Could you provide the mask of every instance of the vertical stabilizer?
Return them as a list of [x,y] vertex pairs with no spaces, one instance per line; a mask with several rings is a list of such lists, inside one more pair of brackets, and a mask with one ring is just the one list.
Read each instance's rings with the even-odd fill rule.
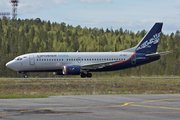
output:
[[154,53],[156,52],[160,37],[163,24],[164,23],[155,23],[155,24],[152,28],[144,37],[135,48],[136,48],[135,51],[137,53],[145,53],[149,54]]

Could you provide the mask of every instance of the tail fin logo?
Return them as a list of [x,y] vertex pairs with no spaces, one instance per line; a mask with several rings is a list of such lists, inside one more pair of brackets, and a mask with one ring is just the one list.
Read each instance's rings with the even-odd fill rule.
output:
[[161,32],[154,35],[153,36],[152,38],[146,41],[139,46],[136,50],[137,51],[141,49],[148,48],[149,48],[153,45],[158,43],[160,38],[161,33]]

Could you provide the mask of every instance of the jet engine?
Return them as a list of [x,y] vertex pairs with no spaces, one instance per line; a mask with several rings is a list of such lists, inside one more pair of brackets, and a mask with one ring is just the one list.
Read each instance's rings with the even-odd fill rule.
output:
[[79,66],[63,66],[62,74],[63,73],[65,75],[80,75],[81,69]]

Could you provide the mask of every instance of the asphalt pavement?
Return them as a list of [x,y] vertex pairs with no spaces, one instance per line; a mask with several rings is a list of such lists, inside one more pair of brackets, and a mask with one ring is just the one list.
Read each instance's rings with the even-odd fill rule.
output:
[[180,94],[158,94],[156,95],[88,95],[66,96],[53,96],[48,98],[30,99],[0,99],[0,119],[5,120],[38,120],[60,120],[58,119],[67,120],[121,120],[119,119],[126,120],[180,120]]

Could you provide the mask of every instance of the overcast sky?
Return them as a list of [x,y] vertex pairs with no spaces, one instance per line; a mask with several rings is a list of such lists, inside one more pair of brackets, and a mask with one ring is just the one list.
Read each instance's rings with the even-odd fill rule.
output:
[[[19,0],[18,13],[17,18],[24,19],[30,19],[41,18],[41,20],[55,22],[59,23],[64,22],[75,27],[79,24],[83,29],[83,27],[100,28],[107,29],[105,28],[114,29],[118,29],[121,28],[130,30],[134,32],[140,31],[144,29],[148,31],[154,24],[156,22],[164,22],[163,31],[165,34],[169,34],[178,30],[180,30],[180,0]],[[12,7],[8,0],[0,0],[0,12],[12,12]]]

